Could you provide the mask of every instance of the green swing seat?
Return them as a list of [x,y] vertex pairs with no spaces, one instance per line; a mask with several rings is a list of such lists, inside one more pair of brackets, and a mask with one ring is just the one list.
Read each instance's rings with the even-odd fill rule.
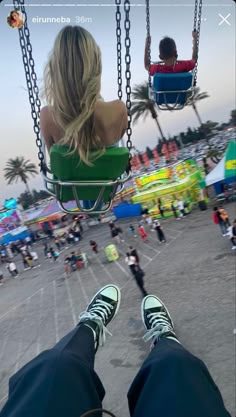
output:
[[84,163],[76,153],[68,154],[68,146],[54,144],[50,151],[50,168],[53,178],[52,182],[56,197],[58,201],[64,203],[73,200],[88,200],[95,201],[101,195],[100,202],[107,202],[114,196],[118,186],[127,180],[121,178],[128,166],[129,160],[129,153],[127,148],[123,147],[116,147],[106,148],[104,154],[93,161],[93,166],[89,166]]

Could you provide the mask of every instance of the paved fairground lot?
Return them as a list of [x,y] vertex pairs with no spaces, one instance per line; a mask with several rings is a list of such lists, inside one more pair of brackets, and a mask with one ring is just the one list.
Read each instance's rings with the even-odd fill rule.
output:
[[[128,230],[128,223],[138,224],[138,219],[128,219],[117,222],[123,228],[125,241],[119,245],[120,257],[118,261],[109,264],[105,262],[104,248],[111,240],[108,224],[93,226],[87,231],[78,246],[88,254],[90,261],[88,268],[72,274],[65,280],[63,262],[65,253],[71,253],[73,247],[62,253],[57,262],[43,259],[42,243],[35,244],[35,249],[39,254],[41,267],[28,271],[23,271],[17,279],[7,277],[5,284],[0,287],[0,409],[4,404],[7,398],[9,376],[42,351],[52,346],[76,324],[79,313],[85,309],[89,300],[98,289],[108,283],[116,283],[122,290],[122,299],[119,314],[109,327],[114,337],[108,337],[106,345],[99,349],[96,358],[96,369],[104,384],[107,392],[104,406],[112,411],[119,417],[128,417],[126,392],[139,367],[149,351],[149,343],[145,344],[142,339],[144,332],[140,314],[141,295],[124,260],[124,256],[130,244],[138,249],[141,259],[141,265],[145,271],[145,285],[148,292],[156,294],[166,303],[174,321],[177,334],[184,346],[205,362],[221,391],[227,408],[235,417],[235,361],[234,357],[235,299],[235,253],[228,238],[221,236],[219,228],[212,222],[211,209],[202,212],[196,209],[187,217],[179,221],[172,219],[164,219],[162,223],[167,239],[167,244],[158,244],[156,232],[149,232],[149,242],[144,244],[139,237],[130,237]],[[97,256],[90,251],[89,239],[97,240],[100,250]],[[235,215],[235,208],[233,204],[226,205],[231,221]],[[21,272],[23,269],[20,257],[16,262]]]

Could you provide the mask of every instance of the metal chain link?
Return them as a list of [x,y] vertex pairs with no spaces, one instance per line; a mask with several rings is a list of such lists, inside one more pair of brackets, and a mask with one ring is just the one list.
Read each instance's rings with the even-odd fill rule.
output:
[[122,98],[122,94],[123,96],[122,89],[122,56],[121,51],[122,53],[121,34],[121,14],[120,10],[121,0],[115,0],[116,8],[116,28],[117,48],[117,72],[118,76],[117,80],[118,86],[118,96],[121,101]]
[[128,120],[127,135],[128,136],[126,144],[130,154],[130,159],[131,161],[131,156],[132,142],[131,138],[132,132],[131,124],[132,120],[131,111],[131,72],[130,68],[131,60],[130,49],[131,45],[130,32],[130,0],[125,0],[124,3],[124,7],[125,17],[124,21],[125,35],[125,58],[126,68],[125,72],[126,82],[126,97],[127,95],[126,104],[128,116]]
[[148,39],[147,47],[148,53],[148,83],[149,87],[152,87],[152,84],[150,72],[151,56],[151,50],[150,33],[150,7],[149,0],[146,0],[146,35]]
[[196,31],[197,29],[197,25],[198,9],[198,0],[195,0],[194,14],[194,18],[193,31]]
[[30,39],[30,34],[27,23],[27,14],[24,5],[24,0],[13,0],[15,10],[20,10],[24,16],[25,22],[23,27],[19,31],[19,38],[22,54],[22,58],[25,72],[26,82],[28,90],[29,100],[31,108],[31,114],[33,121],[33,127],[36,137],[36,144],[38,148],[38,156],[40,163],[40,170],[45,171],[46,167],[43,149],[42,141],[40,135],[40,114],[41,102],[39,96],[39,89],[37,83],[37,77],[35,71],[35,63],[32,54],[32,47]]
[[[200,33],[201,26],[202,12],[202,0],[195,0],[194,19],[193,31],[197,31],[197,57],[199,53],[199,49]],[[198,68],[198,57],[197,59],[197,61],[195,65],[194,74],[194,78],[193,83],[194,87],[195,87],[197,83]]]

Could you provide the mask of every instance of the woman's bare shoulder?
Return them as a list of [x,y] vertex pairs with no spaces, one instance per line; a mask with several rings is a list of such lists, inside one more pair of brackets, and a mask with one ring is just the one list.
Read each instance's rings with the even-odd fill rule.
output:
[[126,108],[126,107],[125,103],[118,99],[111,101],[104,102],[106,101],[98,101],[96,105],[96,109],[101,112],[105,112],[104,113],[108,111],[109,113],[113,113],[117,114],[117,112],[119,113],[123,113]]
[[51,117],[49,106],[45,106],[41,108],[40,113],[40,120],[44,120],[42,121],[50,119]]
[[105,146],[109,146],[117,142],[121,137],[123,133],[126,128],[127,120],[127,112],[125,104],[119,100],[114,100],[108,102],[100,101],[96,104],[95,115],[95,120],[98,134],[103,137]]

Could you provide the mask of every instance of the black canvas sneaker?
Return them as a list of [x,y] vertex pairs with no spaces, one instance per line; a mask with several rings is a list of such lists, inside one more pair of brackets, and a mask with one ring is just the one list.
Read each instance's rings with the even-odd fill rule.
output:
[[165,337],[172,339],[180,343],[175,335],[173,322],[169,313],[165,305],[159,298],[154,295],[147,295],[142,302],[141,308],[141,312],[143,323],[147,331],[143,338],[146,341],[152,340],[152,346],[156,344],[159,339]]
[[111,334],[106,327],[114,318],[118,312],[120,303],[121,297],[120,289],[115,285],[107,285],[98,291],[94,296],[88,306],[85,312],[80,313],[80,319],[78,325],[82,324],[82,323],[91,328],[94,334],[95,338],[95,351],[100,346],[104,345],[106,337],[106,333]]

